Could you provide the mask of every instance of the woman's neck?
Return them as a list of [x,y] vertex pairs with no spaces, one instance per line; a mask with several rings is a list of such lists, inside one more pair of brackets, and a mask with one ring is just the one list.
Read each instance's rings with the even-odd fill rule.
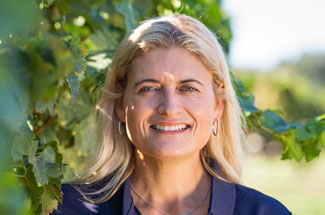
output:
[[[143,156],[141,160],[138,156],[136,162],[136,167],[131,177],[131,181],[132,185],[140,196],[159,208],[168,208],[171,210],[186,211],[194,207],[204,196],[211,186],[211,177],[204,169],[200,160],[199,153],[195,156],[178,158],[176,159],[158,159]],[[135,197],[137,203],[144,206],[146,205],[140,198]]]

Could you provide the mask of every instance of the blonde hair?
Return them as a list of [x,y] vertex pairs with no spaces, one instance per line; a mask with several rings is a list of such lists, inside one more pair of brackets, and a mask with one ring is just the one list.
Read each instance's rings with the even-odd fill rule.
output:
[[[101,187],[91,191],[80,191],[89,199],[96,203],[100,203],[106,201],[112,197],[133,171],[135,164],[133,156],[134,149],[126,134],[121,135],[119,131],[119,122],[114,110],[114,103],[122,97],[125,89],[127,74],[130,70],[130,66],[135,58],[149,50],[157,48],[166,48],[174,46],[183,48],[198,57],[213,75],[215,91],[220,93],[220,82],[223,86],[222,92],[222,96],[224,100],[224,111],[219,124],[219,131],[217,136],[211,135],[209,142],[201,151],[200,155],[203,166],[210,174],[224,181],[237,183],[240,181],[241,167],[241,145],[245,139],[243,130],[244,122],[242,114],[231,80],[224,54],[221,46],[218,41],[216,36],[205,26],[199,21],[186,15],[176,14],[151,19],[144,22],[127,36],[122,42],[117,50],[110,69],[108,73],[102,95],[97,105],[97,120],[96,124],[100,126],[100,147],[98,155],[96,159],[81,175],[74,183],[81,184],[89,183],[92,184],[102,184]],[[220,97],[219,93],[215,95]]]

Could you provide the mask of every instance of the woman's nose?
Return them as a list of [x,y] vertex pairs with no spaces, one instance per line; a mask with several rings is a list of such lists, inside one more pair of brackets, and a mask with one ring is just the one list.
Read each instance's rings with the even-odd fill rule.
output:
[[175,91],[170,89],[162,90],[160,97],[158,108],[158,112],[161,114],[168,116],[174,116],[180,113],[181,111],[181,106],[179,100],[179,99]]

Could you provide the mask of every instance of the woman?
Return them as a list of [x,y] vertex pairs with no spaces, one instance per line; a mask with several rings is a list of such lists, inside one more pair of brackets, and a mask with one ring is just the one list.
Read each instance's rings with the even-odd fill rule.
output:
[[107,78],[102,96],[97,106],[102,135],[102,145],[96,161],[74,182],[75,186],[63,185],[63,202],[53,214],[125,214],[134,215],[138,214],[151,215],[188,214],[203,215],[258,214],[262,215],[291,214],[280,202],[257,191],[240,185],[241,158],[241,145],[245,140],[242,128],[243,117],[232,84],[222,49],[215,36],[199,21],[185,15],[170,15],[149,20],[143,23],[124,40],[117,51]]

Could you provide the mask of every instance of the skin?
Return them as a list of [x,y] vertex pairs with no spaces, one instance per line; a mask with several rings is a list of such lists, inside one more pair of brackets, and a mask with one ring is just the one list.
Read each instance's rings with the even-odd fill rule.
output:
[[[151,50],[135,59],[132,66],[132,70],[128,75],[128,82],[123,100],[117,102],[115,109],[118,118],[126,124],[127,133],[130,140],[137,149],[135,170],[131,177],[131,183],[140,195],[161,210],[175,214],[182,214],[196,206],[210,187],[211,177],[204,169],[201,163],[199,152],[207,143],[212,133],[213,122],[221,117],[224,106],[223,99],[216,99],[212,84],[212,75],[199,59],[184,49],[175,47],[165,49],[160,48]],[[136,194],[132,192],[134,203],[143,214],[162,214],[144,203]],[[157,126],[175,126],[178,125],[186,125],[186,129],[174,131],[156,130]],[[207,214],[209,203],[209,194],[202,205],[194,214]]]

